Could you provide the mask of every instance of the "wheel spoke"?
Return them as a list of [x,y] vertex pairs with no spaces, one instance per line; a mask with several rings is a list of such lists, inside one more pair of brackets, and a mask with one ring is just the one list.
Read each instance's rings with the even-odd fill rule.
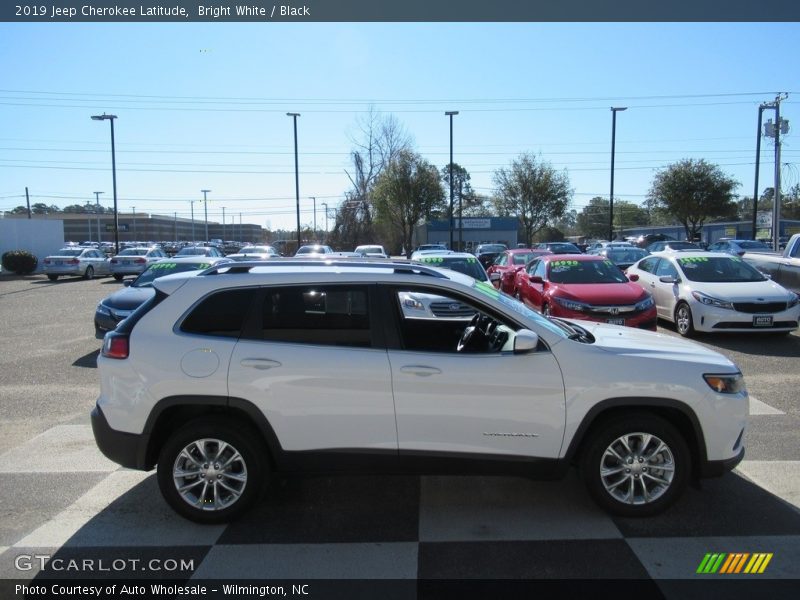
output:
[[625,466],[619,466],[619,467],[607,469],[601,469],[601,476],[605,478],[625,471]]
[[241,495],[241,491],[229,486],[222,480],[218,480],[216,485],[220,486],[231,493],[234,497],[239,498],[237,497]]
[[238,482],[242,483],[246,483],[247,479],[246,474],[239,474],[224,472],[226,473],[221,473],[221,476],[227,479],[231,479]]
[[204,482],[205,481],[201,479],[197,479],[197,480],[183,486],[177,488],[179,492],[183,494],[184,493],[189,490]]
[[203,479],[203,488],[201,492],[197,497],[197,499],[192,503],[197,506],[201,506],[204,504],[207,491],[208,487],[208,481]]
[[194,465],[199,468],[202,468],[202,464],[199,462],[189,453],[187,448],[186,448],[181,452],[180,456],[188,460]]
[[206,452],[205,445],[206,440],[199,440],[194,442],[194,445],[197,449],[201,456],[203,461],[208,462],[209,458]]
[[241,457],[238,452],[235,452],[231,457],[222,464],[220,465],[220,469],[224,470],[228,468],[234,461],[241,459]]
[[662,485],[666,486],[670,485],[670,481],[662,478],[660,478],[649,473],[644,473],[642,476],[644,479],[645,477],[654,481]]

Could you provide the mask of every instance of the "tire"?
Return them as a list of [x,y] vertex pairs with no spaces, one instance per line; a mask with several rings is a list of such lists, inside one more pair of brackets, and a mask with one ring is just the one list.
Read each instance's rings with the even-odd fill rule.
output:
[[122,281],[124,277],[122,274],[113,274],[114,279],[117,281]]
[[[180,515],[192,521],[204,524],[224,523],[236,519],[249,509],[259,497],[267,479],[268,470],[267,450],[258,437],[240,423],[229,420],[202,418],[190,422],[174,432],[168,439],[162,448],[158,459],[157,476],[159,487],[166,502]],[[221,449],[223,460],[228,462],[228,467],[223,469],[225,462],[212,462]],[[201,449],[206,453],[205,462]],[[184,487],[183,493],[179,489],[179,485]]]
[[94,277],[94,270],[92,266],[87,266],[87,267],[83,276],[84,279],[89,280],[93,279]]
[[47,276],[50,281],[55,281],[57,280],[59,276],[57,275],[52,274],[48,274]]
[[542,309],[542,314],[547,317],[551,317],[551,312],[550,308],[548,304],[543,304]]
[[687,443],[679,432],[667,421],[649,413],[634,413],[607,420],[593,429],[586,441],[580,462],[581,473],[590,494],[597,504],[613,515],[628,517],[643,517],[657,514],[665,510],[679,498],[690,479],[691,458]]
[[676,329],[680,335],[687,338],[693,336],[695,332],[693,324],[693,320],[691,310],[688,304],[684,302],[680,302],[676,307],[674,317]]

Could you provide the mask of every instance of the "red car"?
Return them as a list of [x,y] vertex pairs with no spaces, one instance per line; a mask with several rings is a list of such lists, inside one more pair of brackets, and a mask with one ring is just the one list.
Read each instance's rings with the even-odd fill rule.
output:
[[[514,293],[514,281],[516,273],[520,270],[524,268],[529,261],[541,255],[550,254],[550,250],[536,250],[523,248],[521,249],[509,249],[501,253],[487,269],[487,273],[494,287],[511,295]],[[498,274],[493,276],[494,272]]]
[[657,318],[656,308],[651,294],[635,283],[629,281],[619,268],[603,257],[591,255],[554,255],[541,256],[531,261],[525,269],[518,272],[515,278],[515,296],[528,306],[548,316],[585,320],[628,326],[655,331]]

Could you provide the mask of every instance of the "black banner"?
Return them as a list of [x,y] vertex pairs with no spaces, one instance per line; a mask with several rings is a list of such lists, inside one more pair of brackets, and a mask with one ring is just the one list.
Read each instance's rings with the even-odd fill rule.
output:
[[247,0],[233,1],[165,0],[161,1],[95,0],[59,0],[55,2],[14,2],[0,6],[0,21],[15,22],[327,22],[638,22],[650,21],[675,22],[771,22],[800,20],[800,3],[795,0],[423,0],[325,0],[283,1]]

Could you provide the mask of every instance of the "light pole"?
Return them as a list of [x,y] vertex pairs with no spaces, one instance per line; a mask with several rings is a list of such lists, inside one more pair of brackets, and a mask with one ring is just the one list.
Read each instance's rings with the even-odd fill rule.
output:
[[203,199],[205,211],[205,241],[207,242],[209,241],[208,228],[207,205],[207,195],[211,190],[204,189],[200,191],[204,194],[204,201]]
[[297,236],[298,250],[302,244],[301,240],[300,219],[299,188],[299,176],[298,153],[297,130],[297,118],[301,115],[298,113],[285,113],[289,116],[293,118],[294,132],[294,144],[295,166],[296,192],[296,214]]
[[613,212],[614,190],[614,174],[615,152],[615,140],[616,118],[617,112],[627,110],[627,107],[611,107],[612,115],[612,133],[611,156],[610,192],[609,215],[609,241],[613,241]]
[[222,207],[222,236],[223,246],[225,243],[225,220],[226,222],[225,213],[225,207]]
[[323,202],[322,205],[325,209],[325,231],[324,242],[327,242],[328,224],[328,204]]
[[316,240],[317,229],[316,208],[316,197],[309,197],[313,202],[313,222],[314,240]]
[[190,200],[191,220],[192,244],[196,241],[195,233],[193,207],[194,200]]
[[135,206],[132,206],[133,214],[133,237],[134,241],[138,240],[136,221],[136,211]]
[[98,243],[102,242],[101,241],[100,213],[99,195],[105,192],[101,191],[92,192],[96,195],[96,207],[97,223]]
[[[450,221],[449,225],[450,249],[453,250],[454,234],[453,230],[454,226],[453,181],[453,116],[459,114],[459,111],[447,111],[444,115],[449,116],[450,130],[450,152],[449,175],[450,200],[449,205],[449,211]],[[461,241],[461,231],[459,237],[459,245]],[[459,219],[461,219],[461,212],[459,209]]]
[[114,201],[114,227],[115,253],[119,255],[119,226],[118,219],[117,196],[116,179],[115,156],[114,123],[114,120],[118,117],[115,115],[106,115],[105,113],[102,115],[92,115],[90,119],[99,121],[110,120],[112,159],[113,203]]

